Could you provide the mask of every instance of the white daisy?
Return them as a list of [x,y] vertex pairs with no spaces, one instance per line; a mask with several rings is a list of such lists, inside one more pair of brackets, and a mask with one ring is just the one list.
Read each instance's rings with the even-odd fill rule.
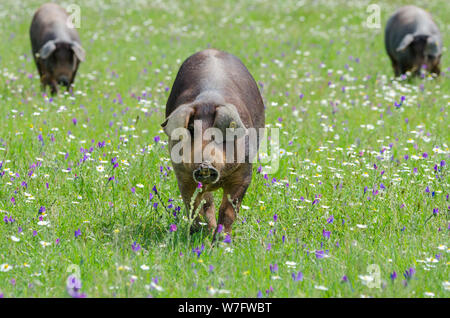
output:
[[13,266],[10,265],[5,263],[5,264],[0,265],[0,272],[7,272],[13,269]]
[[50,242],[40,241],[40,243],[44,248],[52,244]]

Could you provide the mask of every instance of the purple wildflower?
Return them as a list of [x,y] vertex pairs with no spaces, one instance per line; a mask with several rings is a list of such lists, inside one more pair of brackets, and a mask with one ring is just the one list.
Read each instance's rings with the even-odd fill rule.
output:
[[291,274],[293,281],[302,281],[303,279],[303,274],[300,270],[296,275],[296,273],[292,273],[292,276]]
[[397,273],[394,271],[391,275],[390,273],[390,277],[393,282],[397,277]]
[[228,233],[223,241],[225,243],[231,243],[231,237]]

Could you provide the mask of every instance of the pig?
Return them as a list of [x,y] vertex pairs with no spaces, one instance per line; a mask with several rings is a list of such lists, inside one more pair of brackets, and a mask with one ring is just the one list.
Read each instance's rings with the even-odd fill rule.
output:
[[[201,208],[191,228],[191,233],[199,230],[200,215],[205,219],[209,230],[213,235],[213,241],[216,241],[218,230],[231,235],[232,225],[235,220],[244,196],[251,182],[252,174],[252,161],[249,154],[250,145],[258,149],[261,136],[260,132],[265,126],[264,104],[255,80],[241,61],[234,55],[214,49],[207,49],[196,53],[185,60],[181,66],[172,87],[166,106],[166,118],[161,126],[169,138],[169,149],[170,153],[178,141],[171,138],[175,128],[184,128],[189,138],[187,142],[191,144],[192,152],[185,155],[188,160],[176,163],[171,155],[172,163],[180,191],[188,213],[193,213],[199,208]],[[241,129],[245,133],[250,127],[257,131],[257,144],[249,145],[248,140],[240,144],[245,146],[245,160],[226,160],[227,149],[225,144],[227,140],[226,129],[231,128]],[[224,133],[222,141],[218,139],[213,143],[211,154],[201,154],[209,143],[204,138],[203,133],[212,127]],[[212,192],[218,189],[224,189],[217,222]],[[238,134],[230,140],[233,151],[237,151],[238,139],[247,137],[243,134]],[[194,199],[194,193],[199,185],[201,189]],[[198,155],[202,158],[197,162],[194,158]],[[202,146],[195,149],[195,142]]]
[[53,3],[48,3],[41,6],[34,14],[30,28],[30,36],[33,56],[40,76],[42,90],[44,91],[49,84],[52,96],[58,92],[58,85],[65,86],[69,90],[75,78],[80,62],[85,61],[85,52],[81,45],[80,39],[76,29],[68,27],[69,17],[66,11],[58,5]]
[[422,9],[412,5],[408,5],[400,8],[391,16],[387,22],[385,30],[385,48],[391,60],[395,75],[397,77],[409,71],[414,75],[420,75],[420,68],[425,68],[431,73],[440,74],[440,62],[442,51],[442,38],[439,30],[437,26],[434,22],[430,14]]

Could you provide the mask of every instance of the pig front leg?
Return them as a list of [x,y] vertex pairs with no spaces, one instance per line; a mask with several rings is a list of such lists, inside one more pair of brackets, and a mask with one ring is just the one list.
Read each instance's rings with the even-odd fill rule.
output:
[[431,73],[435,73],[438,77],[439,76],[441,71],[440,70],[440,65],[438,64],[436,65],[431,69]]
[[58,93],[58,89],[57,84],[55,80],[51,80],[49,84],[51,92],[52,95],[56,95]]
[[197,187],[194,183],[180,186],[180,191],[182,195],[183,201],[185,203],[186,211],[188,211],[188,215],[190,212],[193,218],[196,212],[203,199],[205,201],[200,209],[199,213],[195,218],[191,227],[191,234],[200,230],[201,228],[200,222],[202,217],[205,219],[208,225],[208,228],[211,232],[215,230],[216,226],[215,209],[213,198],[213,195],[209,192],[201,192],[196,195],[193,206],[193,208],[191,211],[191,201]]
[[209,192],[205,193],[199,193],[196,198],[194,205],[194,210],[190,213],[194,213],[203,199],[205,201],[194,221],[191,227],[191,234],[200,231],[201,227],[200,223],[202,218],[207,221],[208,231],[213,232],[216,228],[217,224],[215,214],[215,208],[212,194]]
[[[224,186],[223,191],[223,196],[221,205],[219,211],[218,224],[223,226],[224,232],[231,235],[232,227],[235,220],[244,196],[250,184],[251,180],[251,167],[250,172],[245,179],[238,183],[235,183]],[[217,238],[217,227],[213,237],[213,243]]]

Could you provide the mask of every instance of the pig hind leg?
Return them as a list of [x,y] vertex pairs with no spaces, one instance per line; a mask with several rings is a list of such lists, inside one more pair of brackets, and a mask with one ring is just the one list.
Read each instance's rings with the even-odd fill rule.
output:
[[72,86],[73,82],[74,82],[77,71],[78,69],[79,63],[77,60],[77,64],[71,78],[68,86],[67,87],[67,91],[70,91],[70,89]]

